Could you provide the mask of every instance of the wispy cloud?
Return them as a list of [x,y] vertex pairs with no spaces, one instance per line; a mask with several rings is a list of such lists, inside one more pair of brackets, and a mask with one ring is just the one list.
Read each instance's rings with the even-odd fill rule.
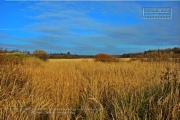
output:
[[[25,41],[28,46],[24,45],[32,50],[40,48],[45,49],[50,52],[54,51],[58,52],[62,52],[71,51],[72,53],[85,54],[95,54],[99,52],[106,52],[111,54],[120,50],[123,52],[141,51],[147,48],[157,48],[157,46],[176,46],[179,44],[180,34],[180,27],[178,26],[179,22],[180,16],[177,12],[180,6],[180,4],[165,2],[158,4],[161,2],[93,2],[35,2],[29,3],[19,2],[20,6],[26,6],[22,8],[18,8],[22,11],[26,11],[26,16],[23,16],[31,22],[27,22],[22,29],[29,32],[29,35],[22,37],[21,35],[11,35],[12,32],[5,32],[8,31],[13,31],[13,29],[0,29],[0,33],[1,32],[6,34],[0,34],[0,41],[4,38],[9,40],[20,41]],[[173,14],[174,18],[171,20],[150,20],[142,18],[142,7],[166,7],[173,6]],[[21,31],[14,30],[20,34]],[[36,35],[31,36],[30,32]],[[19,46],[19,43],[13,46]]]

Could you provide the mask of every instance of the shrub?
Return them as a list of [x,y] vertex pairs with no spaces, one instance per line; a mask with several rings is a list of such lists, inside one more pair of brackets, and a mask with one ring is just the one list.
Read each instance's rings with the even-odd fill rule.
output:
[[176,54],[172,57],[172,58],[174,62],[180,62],[180,55]]
[[117,62],[116,58],[113,57],[107,54],[98,54],[94,56],[95,62],[99,61],[102,62]]
[[33,53],[35,57],[37,57],[44,61],[47,61],[48,57],[48,54],[43,50],[35,50]]
[[2,63],[6,62],[6,58],[2,55],[0,55],[0,64],[4,64]]
[[29,56],[23,55],[22,55],[14,54],[16,55],[12,54],[9,54],[5,55],[0,55],[0,64],[23,64],[24,59],[25,59]]

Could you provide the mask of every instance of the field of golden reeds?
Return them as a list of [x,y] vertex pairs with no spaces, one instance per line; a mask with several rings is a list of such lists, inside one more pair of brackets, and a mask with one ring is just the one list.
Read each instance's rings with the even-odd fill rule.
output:
[[139,120],[144,119],[151,120],[155,119],[160,120],[166,119],[169,120],[178,120],[180,115],[179,107],[180,109],[180,71],[179,64],[174,62],[142,62],[138,61],[109,63],[95,62],[87,60],[67,61],[54,61],[52,60],[45,62],[35,58],[29,58],[23,61],[23,64],[14,64],[10,62],[0,63],[0,120]]

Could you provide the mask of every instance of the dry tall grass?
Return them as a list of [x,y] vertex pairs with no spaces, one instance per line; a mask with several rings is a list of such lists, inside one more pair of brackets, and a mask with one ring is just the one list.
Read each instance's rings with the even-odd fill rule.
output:
[[43,62],[34,58],[30,58],[25,61],[23,65],[19,64],[0,64],[0,119],[5,120],[49,120],[66,120],[64,119],[79,120],[83,119],[92,120],[97,120],[112,119],[116,120],[133,119],[178,119],[180,103],[179,97],[180,81],[180,71],[177,63],[161,62],[162,63],[138,62],[129,62],[107,63],[83,61],[75,62],[64,61],[58,62]]

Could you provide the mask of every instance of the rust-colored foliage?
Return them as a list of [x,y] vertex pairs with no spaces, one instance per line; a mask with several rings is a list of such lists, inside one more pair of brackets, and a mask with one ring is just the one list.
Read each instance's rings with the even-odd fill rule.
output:
[[0,63],[4,63],[6,60],[4,56],[0,55]]
[[117,62],[116,58],[113,57],[107,54],[98,54],[94,56],[95,62],[99,61],[102,62]]

